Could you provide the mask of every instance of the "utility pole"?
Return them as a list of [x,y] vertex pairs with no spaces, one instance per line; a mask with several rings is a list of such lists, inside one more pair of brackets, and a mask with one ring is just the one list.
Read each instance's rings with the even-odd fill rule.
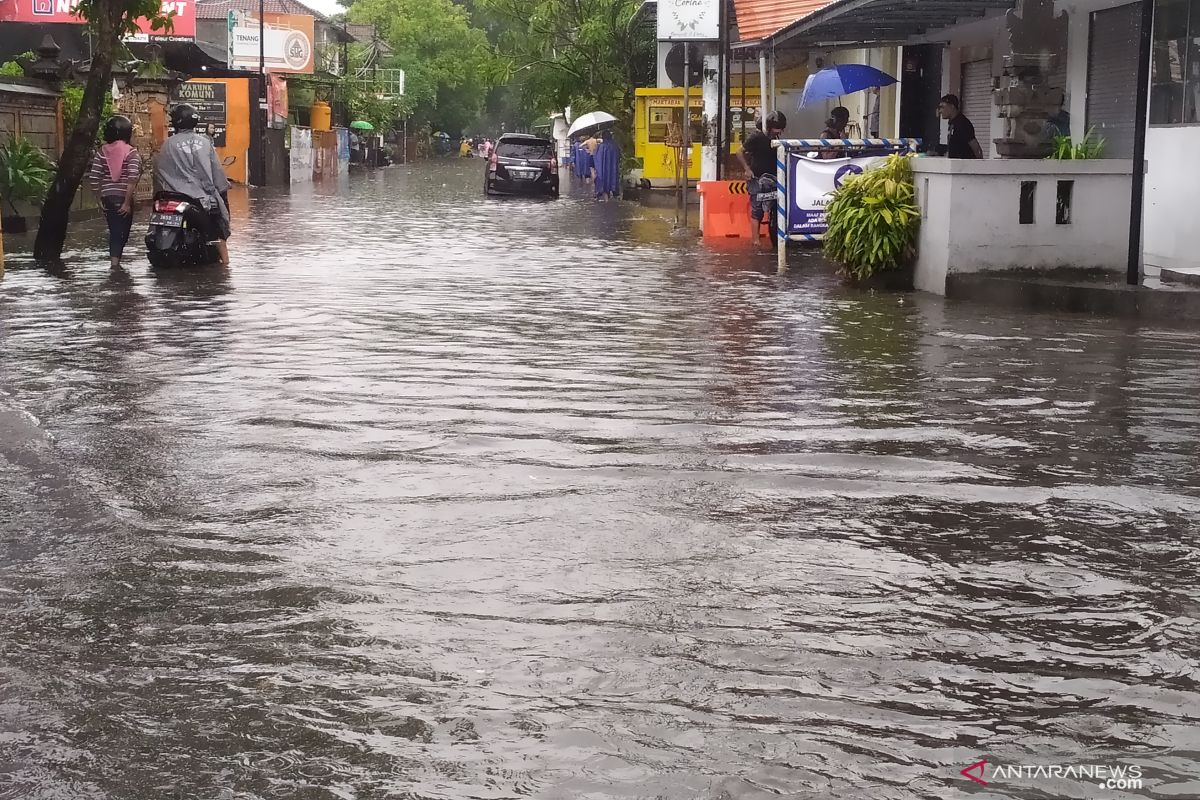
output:
[[683,124],[681,157],[682,163],[682,226],[685,230],[688,225],[688,200],[690,153],[691,148],[690,137],[690,44],[686,42],[683,44],[684,52],[683,111]]
[[267,182],[267,163],[269,117],[268,102],[268,93],[265,70],[265,0],[259,0],[258,9],[259,35],[259,107],[258,114],[261,121],[260,144],[260,173],[263,185]]
[[1154,16],[1154,0],[1141,0],[1138,61],[1136,71],[1138,83],[1135,97],[1133,170],[1131,178],[1131,196],[1127,262],[1127,284],[1137,286],[1141,281],[1141,265],[1143,254],[1142,234],[1145,185],[1145,166],[1146,134],[1149,98],[1150,65]]

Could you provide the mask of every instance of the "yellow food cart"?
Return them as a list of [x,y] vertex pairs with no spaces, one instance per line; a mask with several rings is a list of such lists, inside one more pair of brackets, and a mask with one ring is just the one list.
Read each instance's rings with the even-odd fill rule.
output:
[[[672,125],[683,126],[683,88],[637,88],[635,92],[635,156],[643,161],[643,178],[655,187],[672,186],[675,180],[679,150],[667,144],[668,131]],[[732,86],[730,93],[731,126],[730,131],[730,153],[736,153],[740,147],[743,116],[747,133],[753,129],[759,106],[759,91],[757,87],[748,87],[745,91],[746,102],[743,107],[741,86]],[[690,179],[695,181],[700,179],[700,142],[704,137],[703,102],[700,88],[696,87],[690,92],[689,101],[692,145],[688,173]]]

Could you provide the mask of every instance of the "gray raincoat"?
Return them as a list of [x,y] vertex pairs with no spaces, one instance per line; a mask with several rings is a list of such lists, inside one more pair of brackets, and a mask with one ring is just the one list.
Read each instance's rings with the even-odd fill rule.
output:
[[229,190],[230,185],[211,140],[206,136],[195,131],[182,131],[167,138],[155,161],[155,187],[157,191],[173,192],[197,199],[210,211],[218,208],[223,219],[229,222],[229,211],[220,194]]

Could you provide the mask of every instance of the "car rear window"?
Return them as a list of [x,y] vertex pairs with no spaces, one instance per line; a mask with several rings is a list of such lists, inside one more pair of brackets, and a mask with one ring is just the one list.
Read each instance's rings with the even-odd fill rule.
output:
[[501,141],[496,148],[496,154],[500,157],[528,159],[550,159],[553,155],[553,144],[546,140],[533,140],[531,141]]

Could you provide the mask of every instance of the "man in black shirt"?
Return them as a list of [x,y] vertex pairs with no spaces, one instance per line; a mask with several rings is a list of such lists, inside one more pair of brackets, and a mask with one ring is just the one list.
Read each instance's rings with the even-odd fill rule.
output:
[[759,202],[760,180],[763,176],[770,176],[771,180],[762,183],[770,183],[768,190],[774,190],[774,177],[776,173],[776,151],[771,145],[771,140],[780,138],[786,127],[786,117],[780,112],[776,111],[769,114],[764,122],[765,132],[757,129],[747,136],[739,153],[749,178],[747,187],[750,198],[750,220],[751,236],[757,246],[761,244],[760,237],[760,224],[765,214],[771,213],[770,202]]
[[948,94],[942,97],[938,109],[941,117],[948,121],[949,131],[947,142],[947,154],[949,158],[980,159],[984,157],[980,143],[977,141],[974,126],[961,112],[961,105],[958,97],[952,94]]

